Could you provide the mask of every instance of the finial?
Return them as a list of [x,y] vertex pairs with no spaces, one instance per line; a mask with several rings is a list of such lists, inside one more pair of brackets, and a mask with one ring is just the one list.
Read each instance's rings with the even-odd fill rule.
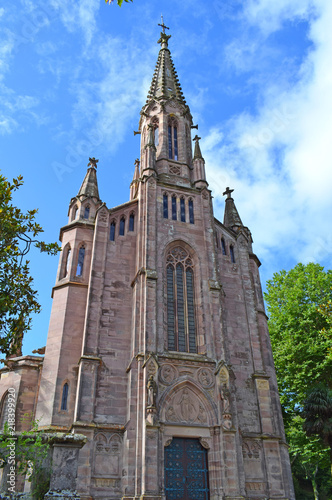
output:
[[134,163],[135,166],[138,167],[139,167],[140,162],[141,161],[137,158]]
[[225,192],[223,194],[224,196],[227,195],[227,198],[231,198],[231,193],[235,190],[233,189],[229,189],[231,188],[227,187]]
[[95,159],[95,157],[90,158],[89,156],[89,162],[87,166],[90,167],[97,169],[97,163],[100,161],[97,159]]
[[165,30],[166,29],[170,29],[164,24],[163,17],[161,14],[161,25],[159,22],[158,26],[161,26],[162,30],[163,30],[160,35],[160,39],[157,42],[161,44],[161,48],[167,48],[168,46],[168,41],[170,37],[171,39],[171,35],[166,35]]
[[200,137],[196,134],[194,138],[193,137],[193,141],[199,142],[197,141],[201,140],[201,137]]

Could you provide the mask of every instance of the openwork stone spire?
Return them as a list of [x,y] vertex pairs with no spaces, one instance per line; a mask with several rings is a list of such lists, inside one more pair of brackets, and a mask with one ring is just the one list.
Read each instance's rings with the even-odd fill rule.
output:
[[162,24],[163,30],[160,35],[158,42],[161,46],[155,70],[149,92],[147,98],[147,103],[152,99],[158,99],[158,100],[174,98],[184,105],[186,104],[179,80],[172,59],[170,51],[168,47],[168,41],[171,36],[166,34],[165,31],[166,26]]

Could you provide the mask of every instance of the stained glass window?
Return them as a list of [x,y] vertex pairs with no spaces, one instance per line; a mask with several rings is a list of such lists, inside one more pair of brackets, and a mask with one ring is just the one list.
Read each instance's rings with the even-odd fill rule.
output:
[[133,213],[131,215],[130,213],[129,220],[129,231],[134,231],[134,223],[135,217]]
[[193,200],[190,199],[188,203],[189,213],[189,222],[192,224],[194,224],[194,213]]
[[184,198],[181,198],[180,201],[180,213],[181,221],[184,222],[186,221],[185,212],[185,202]]
[[116,225],[115,222],[112,222],[110,226],[110,241],[115,241],[115,229]]
[[61,410],[67,410],[67,406],[68,392],[68,383],[65,383],[63,387],[61,403]]
[[90,209],[91,208],[87,205],[85,208],[84,213],[84,219],[89,219]]
[[76,276],[82,276],[83,272],[83,265],[84,263],[85,249],[83,245],[79,250],[77,267],[76,274]]
[[167,321],[168,349],[173,351],[197,353],[196,340],[195,306],[194,291],[194,276],[192,259],[187,251],[180,247],[175,247],[169,254],[167,258]]
[[177,220],[177,201],[176,196],[172,196],[172,220]]
[[125,232],[125,219],[123,216],[120,221],[119,231],[119,235],[122,236],[124,236]]
[[224,238],[221,238],[221,242],[222,252],[223,255],[226,255],[226,247]]
[[169,195],[165,194],[163,196],[163,217],[167,219],[168,219],[168,196]]

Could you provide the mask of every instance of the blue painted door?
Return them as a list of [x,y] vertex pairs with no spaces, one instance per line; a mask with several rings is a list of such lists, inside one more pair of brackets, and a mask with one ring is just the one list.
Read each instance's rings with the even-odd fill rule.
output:
[[207,450],[203,448],[198,439],[180,438],[174,438],[169,446],[165,448],[165,491],[167,500],[209,500],[208,468],[207,455]]

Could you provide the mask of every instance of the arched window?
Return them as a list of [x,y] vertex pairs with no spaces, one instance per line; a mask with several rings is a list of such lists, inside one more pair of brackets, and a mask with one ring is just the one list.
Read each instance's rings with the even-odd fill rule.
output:
[[168,218],[168,196],[169,195],[165,194],[163,196],[163,218],[169,219]]
[[110,241],[115,241],[115,231],[116,225],[114,221],[113,221],[110,226]]
[[132,212],[129,217],[129,231],[134,231],[134,224],[135,216]]
[[86,205],[84,211],[84,219],[89,219],[90,210],[90,206],[88,205]]
[[119,230],[119,234],[120,236],[124,236],[125,232],[125,219],[123,216],[120,221]]
[[85,253],[85,247],[83,246],[81,246],[79,250],[78,259],[77,265],[76,276],[80,277],[83,273],[83,268]]
[[69,387],[68,388],[68,383],[65,383],[63,386],[62,394],[61,405],[61,410],[67,410],[68,391]]
[[69,246],[66,251],[64,264],[63,273],[63,277],[66,277],[68,275],[69,269],[70,259],[71,253],[71,249]]
[[159,144],[159,121],[157,117],[154,117],[151,122],[154,128],[154,141],[156,148]]
[[189,222],[192,224],[194,224],[194,212],[193,201],[191,198],[188,202],[189,214]]
[[221,238],[221,242],[222,254],[225,255],[227,254],[226,250],[226,246],[224,238]]
[[186,221],[185,212],[185,202],[184,198],[181,198],[180,201],[180,218],[182,222],[184,222]]
[[188,252],[180,247],[176,247],[168,254],[166,266],[167,274],[167,319],[168,349],[172,351],[188,352],[197,353],[196,342],[195,308],[194,303],[194,277],[192,260]]
[[172,220],[177,220],[177,200],[175,195],[173,195],[172,198]]
[[230,248],[230,252],[231,262],[234,263],[235,263],[235,259],[234,248],[231,244]]
[[75,205],[72,212],[72,219],[71,219],[72,221],[76,219],[77,217],[78,209],[77,205]]
[[0,424],[0,431],[3,431],[4,429],[5,424],[8,420],[8,405],[9,394],[8,390],[3,399],[1,407]]
[[173,119],[171,119],[169,123],[168,130],[168,140],[169,158],[177,161],[178,159],[178,145],[177,122]]

